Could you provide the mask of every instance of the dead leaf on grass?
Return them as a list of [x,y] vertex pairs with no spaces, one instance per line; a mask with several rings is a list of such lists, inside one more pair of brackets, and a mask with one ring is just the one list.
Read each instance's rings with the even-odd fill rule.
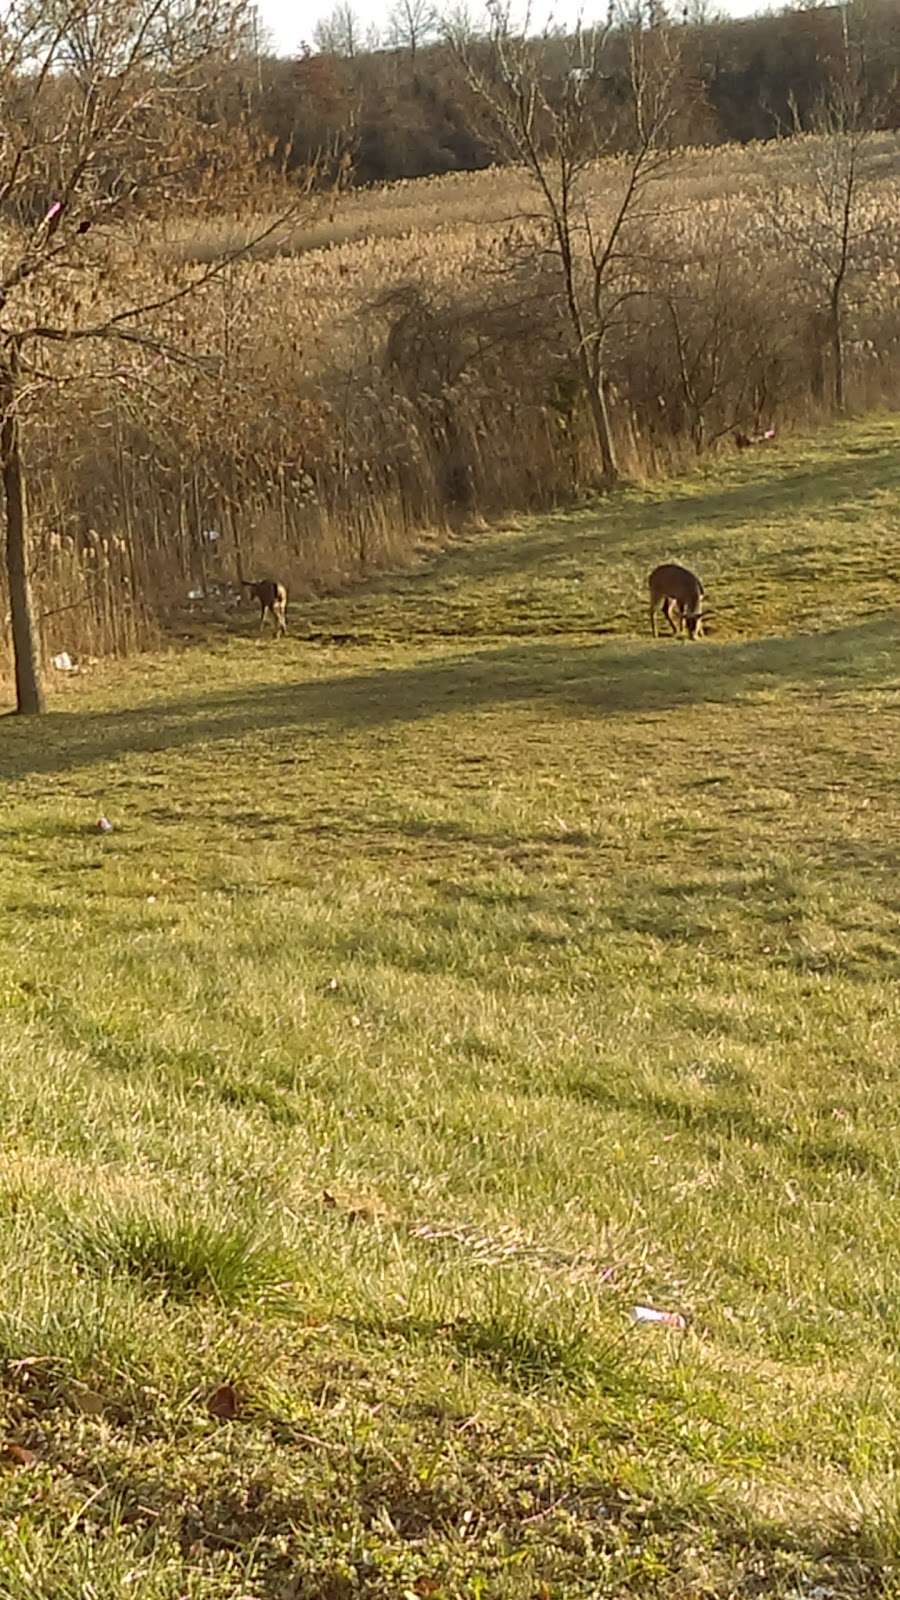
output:
[[37,1454],[26,1447],[13,1442],[7,1441],[2,1444],[2,1454],[12,1465],[25,1468],[35,1465],[38,1460]]
[[208,1413],[219,1420],[233,1420],[237,1418],[240,1408],[240,1400],[236,1389],[230,1384],[223,1384],[214,1390],[207,1399],[206,1406]]

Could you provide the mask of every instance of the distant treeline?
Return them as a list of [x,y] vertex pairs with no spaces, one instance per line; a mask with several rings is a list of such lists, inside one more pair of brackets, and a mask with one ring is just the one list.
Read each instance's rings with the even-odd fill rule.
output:
[[[274,160],[286,171],[305,167],[315,152],[352,158],[355,183],[362,184],[482,168],[497,158],[453,50],[445,43],[417,39],[378,49],[358,50],[353,33],[341,34],[339,7],[335,26],[320,30],[319,47],[291,60],[265,57],[248,64],[229,85],[230,113],[251,119],[264,133]],[[744,20],[669,20],[661,24],[677,34],[684,89],[675,137],[684,144],[744,143],[810,127],[831,83],[851,73],[861,90],[861,112],[878,127],[900,125],[900,6],[896,0],[852,0],[845,6],[817,6]],[[627,83],[626,37],[611,37],[602,57],[602,90],[614,99],[618,78]],[[541,43],[543,73],[564,83],[574,61],[572,42],[561,36]],[[476,37],[468,48],[490,52]]]

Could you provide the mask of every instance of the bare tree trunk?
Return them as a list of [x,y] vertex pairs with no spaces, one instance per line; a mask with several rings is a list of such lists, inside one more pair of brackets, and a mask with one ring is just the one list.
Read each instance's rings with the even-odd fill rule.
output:
[[613,436],[604,384],[602,376],[596,386],[592,388],[592,409],[601,457],[603,484],[609,488],[615,488],[621,480],[615,444]]
[[31,585],[31,557],[27,505],[18,420],[15,407],[17,397],[18,353],[13,345],[0,368],[0,466],[6,515],[6,555],[15,669],[17,711],[21,714],[41,714],[46,708],[41,676],[39,632],[36,620]]
[[814,400],[819,404],[824,404],[826,397],[826,362],[827,328],[823,328],[823,320],[820,313],[816,312],[811,317],[810,328],[811,358],[812,362],[811,385]]
[[594,368],[586,353],[582,351],[581,358],[582,373],[601,461],[602,479],[604,486],[611,489],[617,486],[620,480],[620,475],[604,385],[602,368],[598,364]]
[[829,319],[833,366],[833,393],[835,410],[842,415],[846,408],[845,363],[843,328],[840,297],[836,294],[832,299]]

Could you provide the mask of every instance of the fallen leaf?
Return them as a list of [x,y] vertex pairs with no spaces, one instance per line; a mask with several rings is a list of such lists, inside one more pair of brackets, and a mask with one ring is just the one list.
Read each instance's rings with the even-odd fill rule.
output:
[[335,1208],[337,1205],[337,1200],[333,1193],[327,1189],[322,1192],[322,1204],[329,1208]]
[[21,1445],[11,1442],[5,1442],[2,1446],[2,1454],[14,1465],[21,1467],[29,1467],[35,1465],[38,1460],[36,1453]]
[[240,1405],[238,1394],[234,1387],[229,1384],[223,1384],[213,1391],[208,1398],[206,1404],[208,1413],[215,1418],[222,1420],[233,1420],[238,1416]]

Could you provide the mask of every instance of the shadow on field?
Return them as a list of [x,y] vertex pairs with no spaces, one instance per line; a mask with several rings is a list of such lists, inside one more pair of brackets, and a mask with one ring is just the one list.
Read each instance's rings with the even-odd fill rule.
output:
[[125,711],[98,714],[54,713],[42,719],[37,740],[34,724],[6,718],[0,732],[0,778],[64,772],[135,753],[171,751],[272,729],[289,736],[410,724],[454,713],[509,706],[542,708],[576,717],[660,714],[703,704],[747,700],[778,685],[815,686],[826,693],[850,686],[857,690],[893,680],[900,634],[897,616],[893,614],[823,633],[714,645],[660,640],[657,644],[544,642],[512,645],[291,684],[277,683],[154,702]]
[[790,1158],[814,1170],[828,1169],[863,1174],[886,1172],[885,1160],[862,1142],[845,1135],[810,1135],[799,1139],[794,1127],[766,1116],[753,1105],[730,1098],[707,1099],[703,1102],[649,1088],[645,1092],[619,1091],[599,1081],[575,1075],[564,1085],[568,1096],[597,1110],[635,1113],[645,1122],[649,1114],[665,1125],[695,1135],[709,1152],[717,1155],[735,1141],[755,1147],[763,1147],[790,1152]]
[[[894,448],[881,439],[846,448],[840,460],[829,455],[792,469],[780,456],[754,456],[751,475],[724,487],[718,482],[706,492],[668,493],[658,501],[649,500],[645,492],[545,516],[505,540],[465,537],[420,573],[368,584],[366,594],[403,591],[458,576],[471,583],[521,574],[540,576],[560,558],[571,564],[595,555],[605,563],[645,561],[648,540],[657,548],[657,559],[675,558],[689,550],[697,557],[727,529],[737,528],[745,545],[756,523],[774,520],[788,524],[792,515],[826,510],[832,518],[842,505],[851,506],[854,517],[859,517],[865,501],[887,489],[900,492],[900,466]],[[721,524],[721,528],[698,538],[696,527],[709,522]]]
[[[873,1513],[851,1518],[829,1508],[824,1518],[814,1495],[794,1509],[766,1515],[735,1495],[731,1484],[715,1493],[685,1486],[681,1493],[662,1484],[622,1493],[621,1474],[578,1471],[564,1458],[555,1462],[544,1441],[515,1435],[506,1454],[488,1454],[453,1430],[454,1474],[416,1474],[377,1443],[349,1450],[343,1441],[320,1440],[287,1423],[262,1421],[254,1431],[253,1448],[242,1476],[227,1468],[178,1501],[171,1485],[157,1484],[155,1475],[124,1474],[116,1486],[128,1526],[143,1531],[151,1552],[162,1527],[194,1567],[212,1552],[253,1550],[252,1583],[261,1600],[280,1600],[287,1594],[315,1594],[345,1600],[358,1592],[376,1596],[392,1593],[392,1571],[410,1548],[451,1550],[453,1566],[442,1553],[441,1579],[419,1579],[415,1593],[469,1594],[483,1591],[469,1580],[496,1547],[518,1549],[516,1567],[524,1580],[502,1592],[517,1596],[552,1592],[542,1575],[560,1573],[553,1593],[575,1592],[565,1584],[584,1539],[593,1553],[592,1565],[623,1572],[623,1552],[651,1544],[658,1567],[664,1564],[670,1593],[695,1593],[697,1543],[713,1571],[727,1569],[733,1578],[714,1593],[747,1596],[799,1594],[842,1596],[852,1600],[883,1593],[893,1553]],[[311,1444],[345,1462],[340,1473],[320,1467],[304,1486],[276,1474],[279,1457],[299,1442],[307,1455]],[[317,1524],[329,1533],[320,1543],[298,1538],[294,1558],[300,1582],[286,1589],[285,1529],[307,1531],[313,1504]],[[435,1431],[435,1410],[412,1412],[435,1461],[447,1453],[446,1435]],[[463,1547],[456,1532],[474,1503],[478,1506],[478,1527]],[[258,1466],[259,1439],[277,1465]],[[568,1536],[564,1543],[554,1516],[564,1509]],[[154,1511],[148,1510],[148,1476],[154,1492]],[[620,1445],[623,1431],[612,1427],[608,1435]]]

